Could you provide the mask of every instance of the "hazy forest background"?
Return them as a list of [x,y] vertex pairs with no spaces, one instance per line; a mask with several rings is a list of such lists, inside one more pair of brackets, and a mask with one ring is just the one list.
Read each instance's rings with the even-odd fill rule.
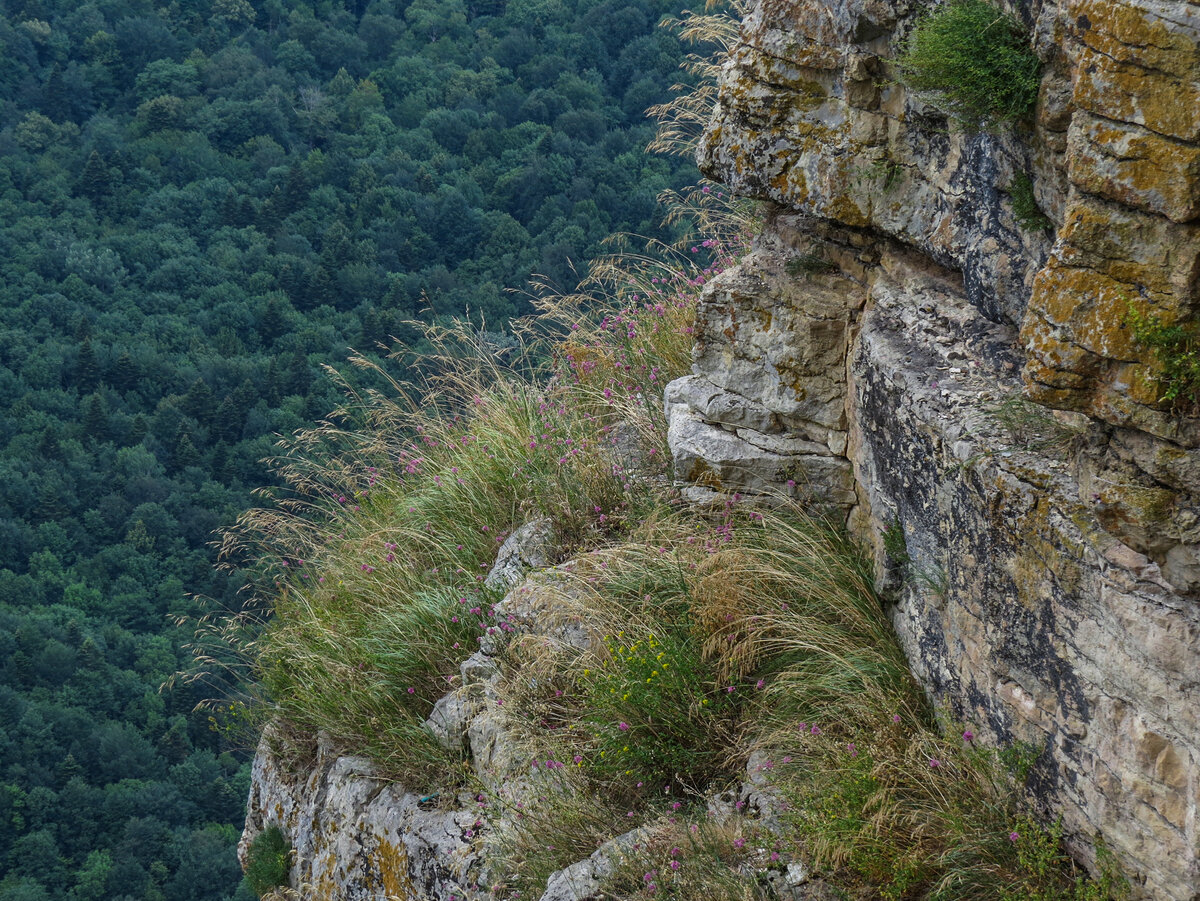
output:
[[643,153],[652,131],[642,114],[678,81],[684,50],[659,20],[680,11],[675,0],[92,0],[0,0],[0,687],[0,901],[132,899],[186,901],[250,898],[233,856],[247,791],[249,749],[230,744],[197,706],[204,687],[159,687],[187,662],[190,632],[171,619],[193,611],[192,593],[236,608],[240,575],[215,571],[211,532],[252,503],[249,491],[272,480],[263,463],[276,439],[333,410],[340,394],[320,366],[344,363],[351,347],[377,355],[389,336],[417,340],[407,321],[472,313],[500,333],[509,317],[527,312],[520,290],[536,272],[568,288],[613,231],[660,235],[654,197],[696,178],[687,163]]

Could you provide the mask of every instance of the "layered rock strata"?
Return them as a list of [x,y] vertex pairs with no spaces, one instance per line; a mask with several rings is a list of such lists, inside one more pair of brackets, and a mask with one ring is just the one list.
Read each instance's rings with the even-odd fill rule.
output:
[[[1043,750],[1036,773],[1039,800],[1062,817],[1080,856],[1088,860],[1097,832],[1125,865],[1143,897],[1200,899],[1200,418],[1160,402],[1159,364],[1130,328],[1130,307],[1169,323],[1193,323],[1200,311],[1200,6],[1181,0],[1067,0],[1005,4],[1030,26],[1044,76],[1034,121],[988,133],[969,134],[895,81],[894,56],[924,5],[896,0],[762,0],[752,5],[724,71],[719,100],[699,153],[702,169],[736,190],[774,203],[766,231],[742,266],[711,283],[700,306],[694,374],[667,389],[672,446],[683,487],[697,499],[711,489],[802,494],[837,511],[877,548],[881,579],[895,590],[894,619],[915,671],[933,696],[1001,741],[1032,741]],[[1010,194],[1023,174],[1054,228],[1028,231],[1018,224]],[[883,550],[883,534],[907,544],[905,567]]]

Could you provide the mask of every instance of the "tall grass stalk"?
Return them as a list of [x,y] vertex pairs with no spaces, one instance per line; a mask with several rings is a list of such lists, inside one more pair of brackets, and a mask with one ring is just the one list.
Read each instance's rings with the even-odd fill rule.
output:
[[[427,351],[408,382],[391,379],[379,363],[356,357],[354,365],[373,368],[389,389],[357,393],[343,380],[347,403],[326,420],[281,442],[271,465],[286,485],[224,535],[222,552],[230,564],[251,561],[255,567],[245,610],[235,616],[203,620],[197,640],[199,669],[230,663],[252,667],[267,702],[259,708],[302,732],[323,731],[341,746],[372,757],[385,772],[416,784],[445,780],[460,763],[438,746],[423,724],[434,701],[455,683],[458,663],[478,647],[482,635],[511,630],[491,609],[499,597],[482,585],[500,544],[516,527],[536,517],[549,518],[560,554],[611,543],[647,514],[669,482],[661,388],[690,365],[692,308],[704,284],[732,261],[731,250],[715,239],[697,239],[694,253],[656,244],[599,261],[582,287],[568,295],[538,292],[539,316],[520,326],[501,354],[484,328],[463,323],[427,326],[421,340]],[[412,362],[401,348],[395,357]]]

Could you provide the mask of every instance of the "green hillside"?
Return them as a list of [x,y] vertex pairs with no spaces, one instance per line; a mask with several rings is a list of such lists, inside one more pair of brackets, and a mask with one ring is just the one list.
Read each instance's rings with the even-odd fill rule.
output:
[[228,747],[197,704],[211,688],[159,685],[187,662],[188,631],[171,623],[193,610],[192,593],[236,610],[242,575],[214,570],[211,532],[251,504],[250,491],[273,479],[261,462],[276,440],[332,410],[341,394],[320,367],[343,363],[352,347],[378,356],[377,342],[418,337],[406,322],[470,314],[500,333],[508,317],[528,311],[520,290],[534,272],[569,286],[612,231],[658,234],[655,195],[695,179],[690,165],[643,154],[651,132],[642,112],[679,79],[683,49],[659,21],[679,8],[658,0],[293,2],[232,0],[3,0],[0,11],[0,471],[0,899],[214,899],[245,897],[233,853],[247,787],[246,748]]

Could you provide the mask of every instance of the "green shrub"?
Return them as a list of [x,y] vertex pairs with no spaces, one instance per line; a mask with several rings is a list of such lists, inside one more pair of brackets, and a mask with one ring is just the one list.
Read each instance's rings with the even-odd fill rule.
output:
[[291,847],[278,825],[270,825],[255,837],[247,852],[245,871],[245,879],[257,896],[262,897],[277,888],[287,885],[290,867]]
[[1035,199],[1031,177],[1026,172],[1017,172],[1007,189],[1012,201],[1014,218],[1020,227],[1029,231],[1044,231],[1052,228],[1053,224],[1040,208]]
[[595,740],[595,750],[588,762],[599,779],[634,777],[657,789],[701,791],[719,772],[729,749],[716,737],[731,734],[732,715],[736,705],[729,692],[716,684],[711,666],[706,665],[686,622],[662,622],[652,626],[647,622],[604,638],[607,653],[589,685],[587,721]]
[[1156,379],[1162,389],[1159,401],[1169,405],[1175,412],[1194,415],[1200,408],[1200,332],[1195,328],[1177,324],[1165,324],[1159,316],[1144,313],[1130,304],[1127,318],[1137,342],[1152,352],[1161,369]]
[[1020,119],[1033,110],[1038,93],[1040,63],[1030,46],[1027,31],[1018,21],[984,0],[951,0],[947,4],[929,13],[919,21],[899,59],[901,81],[914,90],[931,93],[939,107],[971,128],[984,128],[1003,122]]

